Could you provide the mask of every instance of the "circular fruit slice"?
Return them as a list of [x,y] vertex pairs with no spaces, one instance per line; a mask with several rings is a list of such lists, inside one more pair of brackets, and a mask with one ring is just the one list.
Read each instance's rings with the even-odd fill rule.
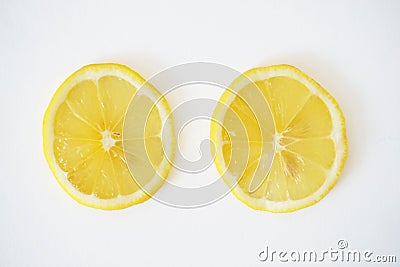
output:
[[[125,66],[117,64],[95,64],[83,67],[71,75],[58,89],[51,101],[44,116],[43,131],[44,152],[48,163],[55,177],[64,190],[74,199],[84,205],[96,208],[109,210],[124,208],[145,201],[160,188],[170,169],[171,165],[167,159],[173,157],[174,148],[173,144],[174,136],[172,123],[168,117],[170,111],[166,101],[155,88],[150,85],[137,73]],[[126,151],[122,145],[123,138],[123,127],[126,111],[132,99],[140,88],[142,102],[153,104],[152,116],[147,116],[139,105],[135,111],[149,119],[145,127],[151,127],[152,143],[146,145],[146,150]],[[140,163],[133,166],[141,166],[140,171],[135,173],[138,177],[133,177],[127,165],[125,153],[134,154],[135,158],[129,160],[142,162],[148,160],[157,164],[149,165]],[[163,134],[162,142],[169,156],[160,151],[161,135],[163,125],[167,128],[168,132]],[[154,170],[162,174],[154,176]],[[146,133],[147,129],[140,129]],[[138,178],[142,183],[137,183]]]
[[333,188],[344,165],[347,155],[347,141],[343,114],[334,98],[316,82],[296,68],[288,65],[279,65],[249,70],[235,80],[221,97],[214,112],[211,127],[211,139],[215,147],[215,162],[219,172],[237,198],[252,208],[274,212],[289,212],[309,206],[319,201]]

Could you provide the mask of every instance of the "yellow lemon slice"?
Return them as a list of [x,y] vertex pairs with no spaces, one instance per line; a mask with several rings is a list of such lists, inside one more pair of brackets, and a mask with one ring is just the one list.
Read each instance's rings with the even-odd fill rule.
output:
[[[80,69],[67,78],[54,95],[45,113],[43,125],[43,132],[44,152],[48,163],[55,177],[64,190],[74,199],[84,205],[96,208],[109,210],[124,208],[145,201],[160,188],[170,169],[171,165],[168,159],[172,159],[174,152],[174,136],[172,122],[169,118],[170,110],[166,100],[162,98],[157,90],[146,82],[142,77],[126,66],[111,63],[89,65]],[[125,114],[132,99],[140,90],[140,102],[134,110],[139,114],[134,118],[147,121],[141,130],[144,135],[137,137],[132,135],[131,131],[123,132]],[[146,142],[144,150],[140,146],[132,144],[125,149],[122,144],[124,139],[134,139],[143,144],[147,134],[151,135],[151,142]],[[134,177],[129,169],[138,166]],[[130,120],[129,126],[135,125],[135,121]],[[167,131],[162,134],[163,126]],[[133,156],[127,161],[128,154]]]
[[344,117],[335,99],[316,82],[298,69],[288,65],[279,65],[249,70],[235,80],[221,97],[214,112],[211,127],[211,140],[215,147],[215,162],[217,169],[236,197],[247,205],[255,209],[277,212],[289,212],[309,206],[321,200],[335,185],[347,157],[347,142]]

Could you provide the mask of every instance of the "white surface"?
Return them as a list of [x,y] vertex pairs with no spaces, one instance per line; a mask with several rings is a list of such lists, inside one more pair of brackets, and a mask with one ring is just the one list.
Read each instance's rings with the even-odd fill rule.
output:
[[[171,1],[75,1],[0,1],[1,111],[3,151],[1,155],[0,218],[0,266],[264,266],[270,264],[258,262],[257,253],[267,245],[275,249],[314,249],[319,251],[335,247],[338,239],[345,238],[352,249],[368,249],[378,254],[395,254],[400,262],[399,164],[400,132],[398,115],[400,111],[399,74],[400,50],[400,5],[398,1],[250,1],[240,4],[229,1],[201,1],[194,3]],[[217,203],[200,209],[185,210],[168,207],[151,200],[143,204],[120,211],[106,212],[87,208],[70,199],[53,178],[43,156],[41,135],[43,114],[52,95],[61,82],[76,69],[89,63],[112,61],[128,65],[147,78],[168,66],[195,60],[217,62],[243,71],[256,66],[285,63],[297,66],[319,82],[335,96],[345,114],[349,143],[349,157],[340,180],[334,190],[318,204],[294,213],[277,215],[250,209],[230,195]]]

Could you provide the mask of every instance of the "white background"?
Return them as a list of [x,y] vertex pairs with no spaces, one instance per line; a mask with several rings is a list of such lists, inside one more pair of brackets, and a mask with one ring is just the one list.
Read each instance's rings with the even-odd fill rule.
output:
[[[271,264],[258,262],[257,255],[267,244],[272,249],[314,249],[318,251],[336,247],[339,238],[347,239],[350,249],[368,249],[378,254],[395,254],[400,262],[400,191],[399,159],[400,145],[399,119],[400,109],[399,77],[400,49],[400,1],[241,1],[201,1],[190,3],[186,1],[21,1],[1,0],[0,5],[0,101],[2,151],[1,157],[0,210],[0,266],[266,266]],[[253,67],[282,63],[295,65],[310,75],[332,93],[339,103],[345,115],[349,145],[349,156],[339,182],[329,195],[316,205],[290,214],[274,214],[252,210],[230,195],[213,205],[198,209],[183,210],[165,206],[153,200],[121,211],[106,212],[85,207],[72,200],[61,188],[53,177],[44,159],[41,134],[43,114],[55,90],[66,77],[83,65],[100,62],[116,62],[128,65],[147,78],[170,66],[198,60],[221,63],[242,71]]]

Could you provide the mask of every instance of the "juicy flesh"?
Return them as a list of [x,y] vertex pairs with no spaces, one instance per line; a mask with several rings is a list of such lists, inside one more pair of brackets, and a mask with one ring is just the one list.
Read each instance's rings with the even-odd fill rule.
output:
[[[101,199],[108,199],[131,194],[141,189],[130,174],[122,146],[122,128],[126,110],[136,90],[130,83],[116,76],[104,76],[96,81],[92,80],[86,80],[79,83],[72,88],[64,101],[59,107],[55,117],[54,126],[54,153],[58,166],[65,172],[70,183],[80,192],[88,195],[92,194]],[[146,125],[146,132],[151,130],[152,138],[151,142],[146,142],[146,149],[152,162],[159,164],[161,138],[159,134],[161,123],[157,109],[153,109]],[[141,167],[141,181],[149,181],[153,176],[153,168],[141,163],[146,158],[145,151],[137,150],[131,145],[127,152],[132,156],[132,165]],[[142,105],[153,105],[149,98],[143,97]],[[143,142],[143,138],[137,137],[135,142]]]
[[[302,83],[288,77],[279,76],[258,82],[255,85],[244,87],[229,106],[223,122],[226,129],[222,129],[223,155],[227,169],[237,180],[239,187],[247,194],[255,198],[265,198],[272,201],[298,200],[307,197],[316,191],[325,181],[327,173],[332,166],[335,158],[335,146],[331,136],[333,128],[330,112],[324,102],[318,97],[312,94]],[[262,103],[260,99],[268,102],[275,122],[275,128],[272,124],[270,113],[265,111],[266,103]]]

